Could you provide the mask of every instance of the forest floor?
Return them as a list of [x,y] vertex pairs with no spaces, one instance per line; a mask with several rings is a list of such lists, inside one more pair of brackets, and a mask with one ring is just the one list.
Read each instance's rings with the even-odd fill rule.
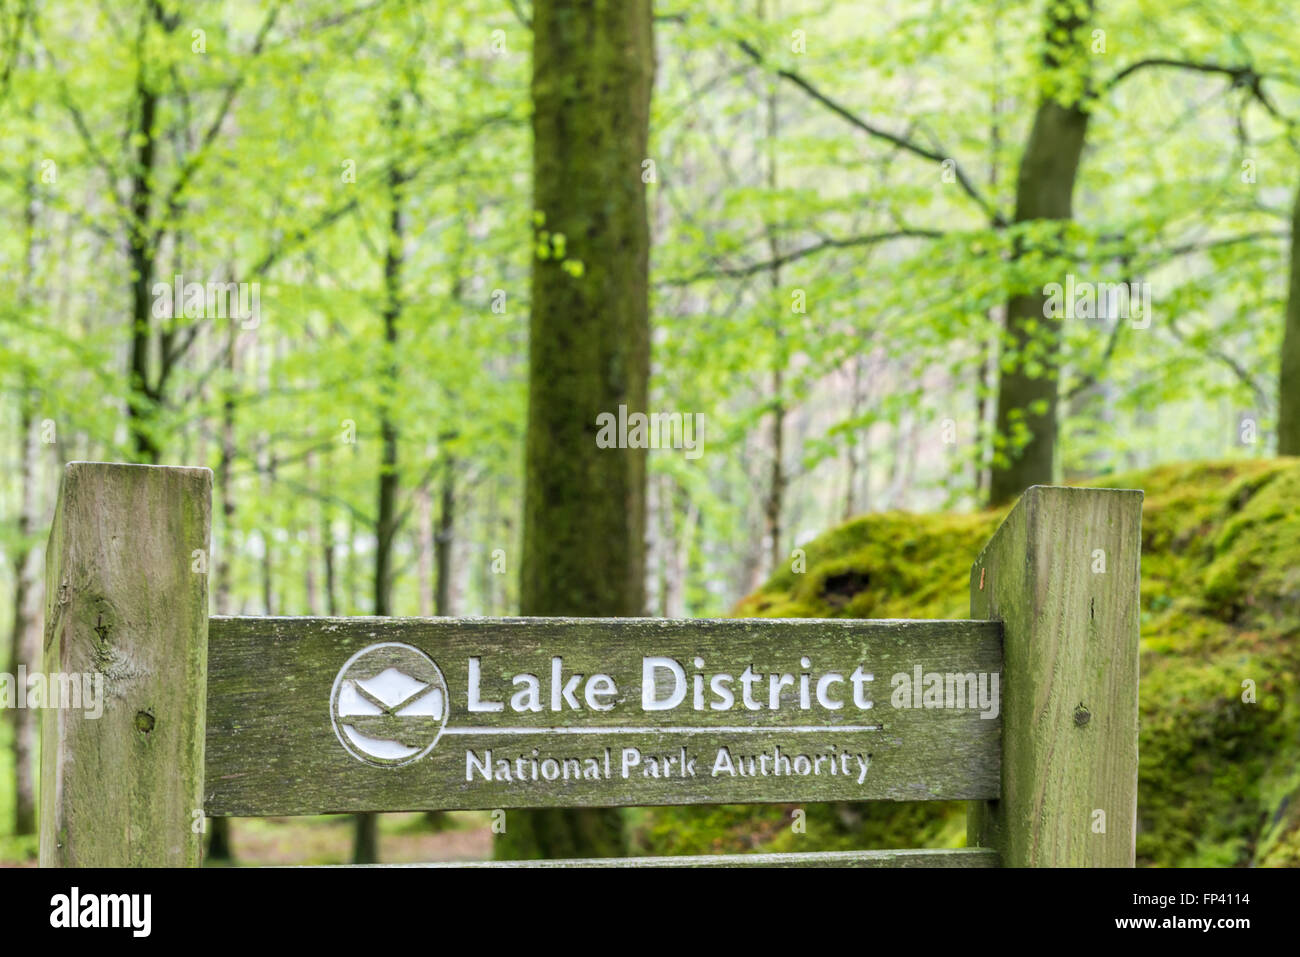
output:
[[[231,840],[235,866],[302,865],[346,864],[351,862],[353,827],[350,815],[291,818],[235,819],[231,821]],[[491,856],[492,836],[486,812],[449,812],[444,826],[435,829],[423,813],[381,814],[379,825],[380,860],[386,863],[484,860]],[[36,842],[0,837],[0,867],[36,866]],[[231,866],[227,862],[208,862],[208,866]]]
[[[236,819],[232,821],[231,832],[235,863],[241,866],[350,863],[354,820],[349,816],[321,816],[304,818]],[[424,813],[385,814],[379,817],[379,859],[385,863],[482,860],[491,857],[492,838],[487,812],[448,812],[444,827],[435,830]]]

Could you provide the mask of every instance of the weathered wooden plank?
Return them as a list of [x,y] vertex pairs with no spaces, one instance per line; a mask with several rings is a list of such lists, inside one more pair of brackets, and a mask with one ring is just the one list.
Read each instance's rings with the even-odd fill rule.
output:
[[998,848],[1006,866],[1134,866],[1137,771],[1139,590],[1141,491],[1036,486],[1027,491],[973,565],[971,573],[971,616],[1001,620],[1004,624],[1005,692],[1002,796],[1000,801],[972,806],[968,821],[968,844]]
[[830,852],[781,853],[585,859],[408,863],[368,865],[347,865],[361,867],[457,869],[462,868],[730,868],[742,867],[893,868],[988,868],[1000,866],[997,851],[980,848],[948,849],[869,850]]
[[[363,811],[843,800],[985,799],[998,795],[1000,727],[995,680],[1001,665],[999,624],[963,621],[548,619],[212,618],[210,628],[206,811],[214,815],[251,816]],[[925,674],[975,676],[992,700],[926,708],[920,695],[891,701],[896,674],[911,680]],[[647,656],[675,659],[687,684],[683,701],[672,709],[647,711],[642,679]],[[675,675],[655,670],[651,705],[676,688]],[[479,702],[492,702],[497,710],[470,710],[471,662],[477,662]],[[520,710],[532,684],[538,686],[540,711]]]
[[202,469],[73,462],[65,468],[47,551],[47,594],[43,673],[88,685],[102,706],[43,709],[40,859],[43,866],[196,866],[200,861],[201,835],[195,816],[202,807],[204,696],[208,620],[207,589],[211,471]]

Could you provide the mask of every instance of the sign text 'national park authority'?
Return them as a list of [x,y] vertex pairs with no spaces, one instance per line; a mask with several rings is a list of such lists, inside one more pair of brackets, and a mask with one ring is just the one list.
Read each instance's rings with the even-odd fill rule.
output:
[[213,618],[210,624],[206,804],[210,814],[307,813],[385,809],[533,807],[863,800],[981,799],[998,796],[1002,633],[997,622],[956,621],[562,619],[372,619]]

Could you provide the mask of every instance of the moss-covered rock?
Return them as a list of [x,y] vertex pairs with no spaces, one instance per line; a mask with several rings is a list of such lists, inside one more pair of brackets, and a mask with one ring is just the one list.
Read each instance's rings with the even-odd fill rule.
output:
[[[1121,475],[1088,484],[1144,489],[1142,580],[1142,673],[1137,857],[1150,866],[1300,866],[1300,460],[1282,459],[1177,464]],[[957,618],[966,616],[969,565],[1006,513],[1000,510],[966,515],[871,514],[844,523],[806,546],[806,572],[784,569],[736,607],[741,617]],[[951,847],[964,845],[964,810],[959,804],[903,805],[812,805],[797,829],[793,807],[658,808],[638,814],[633,834],[638,851],[655,854],[888,847]]]

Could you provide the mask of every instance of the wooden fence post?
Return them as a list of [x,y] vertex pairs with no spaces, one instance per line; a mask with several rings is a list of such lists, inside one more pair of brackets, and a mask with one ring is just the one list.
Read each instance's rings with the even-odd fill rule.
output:
[[208,615],[207,583],[212,473],[207,469],[73,462],[65,468],[47,551],[44,674],[50,689],[82,689],[81,707],[43,707],[42,720],[40,859],[42,866],[197,866],[201,859]]
[[1004,866],[1134,866],[1137,795],[1138,669],[1141,491],[1034,486],[1025,493],[971,567],[971,618],[1001,619],[1004,626],[1001,800],[971,804],[968,818],[968,845],[998,849]]

